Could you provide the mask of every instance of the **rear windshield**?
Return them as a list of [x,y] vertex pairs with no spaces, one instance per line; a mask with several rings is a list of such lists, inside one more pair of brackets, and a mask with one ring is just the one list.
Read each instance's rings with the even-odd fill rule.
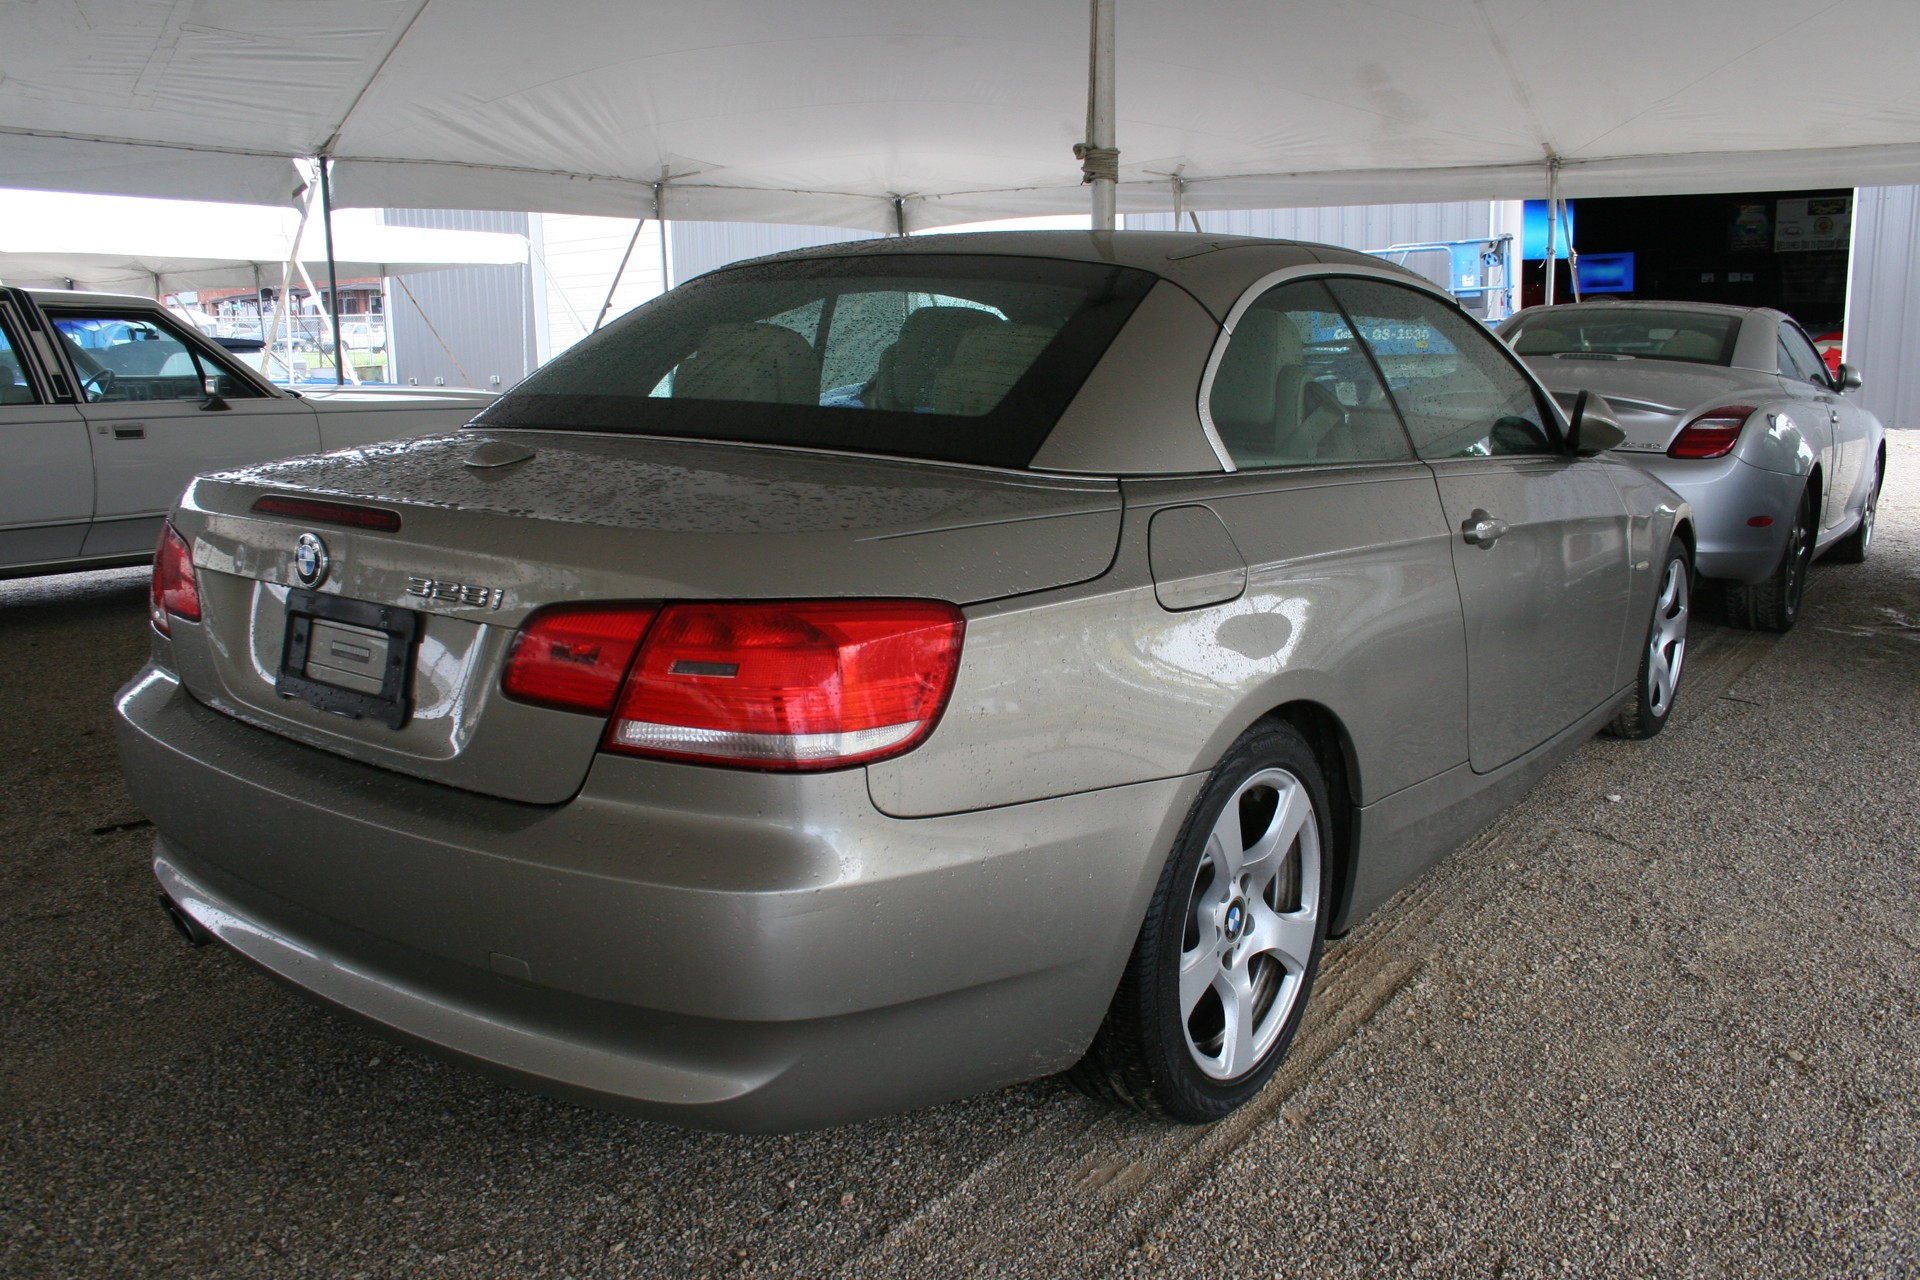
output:
[[1602,311],[1549,311],[1536,316],[1522,317],[1506,337],[1515,351],[1522,356],[1573,354],[1615,355],[1730,366],[1740,321],[1736,317],[1689,311],[1631,307],[1609,308]]
[[817,447],[1024,468],[1154,278],[1146,272],[1102,264],[1013,257],[904,255],[810,259],[752,264],[699,278],[628,315],[564,353],[487,409],[474,425],[586,430]]

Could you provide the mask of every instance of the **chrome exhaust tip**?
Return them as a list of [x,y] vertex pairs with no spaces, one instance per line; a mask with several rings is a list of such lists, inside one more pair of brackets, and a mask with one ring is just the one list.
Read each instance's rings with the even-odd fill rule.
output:
[[196,947],[201,947],[215,940],[212,934],[176,904],[165,892],[158,895],[164,911],[175,928],[188,943]]

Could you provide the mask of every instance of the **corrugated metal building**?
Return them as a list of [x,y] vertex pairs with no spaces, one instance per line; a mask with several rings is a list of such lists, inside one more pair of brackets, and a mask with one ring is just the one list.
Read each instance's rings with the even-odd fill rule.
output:
[[[387,281],[387,334],[395,382],[504,389],[524,378],[538,363],[531,271],[524,265],[456,268]],[[498,212],[388,209],[381,218],[386,224],[437,229],[530,234],[530,215]]]
[[1863,371],[1864,384],[1857,396],[1889,427],[1920,428],[1920,371],[1915,370],[1916,344],[1920,344],[1920,187],[1858,188],[1856,197],[1844,357]]

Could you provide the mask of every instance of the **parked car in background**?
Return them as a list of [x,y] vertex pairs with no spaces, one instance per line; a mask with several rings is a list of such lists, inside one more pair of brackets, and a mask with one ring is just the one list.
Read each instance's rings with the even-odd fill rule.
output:
[[[386,340],[384,323],[376,325],[368,320],[343,319],[340,323],[340,341],[350,351],[383,352],[386,346]],[[319,336],[314,340],[315,349],[330,355],[335,349],[334,331],[331,320],[321,316]]]
[[1522,310],[1500,325],[1499,332],[1565,406],[1584,390],[1605,395],[1627,436],[1617,452],[1660,478],[1692,503],[1698,528],[1697,571],[1720,582],[1726,618],[1735,625],[1785,632],[1799,615],[1809,563],[1821,553],[1856,563],[1868,554],[1886,458],[1883,425],[1849,395],[1861,386],[1860,373],[1844,363],[1833,374],[1797,322],[1777,310],[1704,304],[1602,301]]
[[1684,501],[1604,450],[1621,438],[1596,401],[1572,424],[1492,333],[1419,276],[1357,252],[1231,237],[1061,232],[963,235],[837,246],[733,266],[692,281],[586,338],[455,433],[201,477],[174,511],[153,578],[154,656],[117,701],[131,793],[159,830],[154,867],[183,933],[222,942],[310,993],[438,1050],[547,1090],[694,1125],[756,1129],[816,1126],[918,1105],[1064,1069],[1095,1096],[1183,1122],[1218,1119],[1261,1089],[1295,1035],[1327,936],[1361,919],[1598,729],[1650,737],[1671,714],[1686,651],[1692,529]]
[[491,392],[314,388],[299,394],[275,386],[247,367],[240,357],[144,297],[0,288],[0,435],[7,452],[0,474],[0,577],[142,562],[151,557],[166,512],[194,474],[206,471],[457,427],[494,400]]

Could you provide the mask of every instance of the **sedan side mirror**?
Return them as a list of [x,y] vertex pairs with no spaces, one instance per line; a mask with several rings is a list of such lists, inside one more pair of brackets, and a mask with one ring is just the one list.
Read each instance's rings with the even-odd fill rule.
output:
[[1850,363],[1841,363],[1836,375],[1836,383],[1839,390],[1844,391],[1862,388],[1863,380],[1860,371]]
[[1611,406],[1603,397],[1588,390],[1581,390],[1571,413],[1567,439],[1568,452],[1576,456],[1590,456],[1613,448],[1624,442],[1626,437]]

